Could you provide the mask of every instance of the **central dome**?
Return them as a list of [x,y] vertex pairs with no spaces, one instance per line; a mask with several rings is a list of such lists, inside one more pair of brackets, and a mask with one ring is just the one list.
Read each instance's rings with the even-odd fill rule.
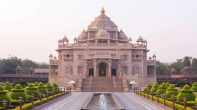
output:
[[83,43],[83,41],[92,40],[102,39],[103,40],[116,40],[128,42],[128,38],[125,33],[121,30],[119,31],[117,26],[107,15],[106,17],[105,11],[106,10],[102,9],[100,15],[95,18],[93,22],[91,22],[88,26],[87,30],[85,30],[82,32],[81,33],[78,37],[78,41],[82,41]]
[[105,15],[105,10],[103,9],[102,8],[101,13],[98,17],[97,16],[93,22],[91,22],[91,23],[88,27],[88,29],[93,30],[97,30],[102,29],[110,31],[117,31],[118,29],[116,24],[112,21],[111,20],[108,16]]

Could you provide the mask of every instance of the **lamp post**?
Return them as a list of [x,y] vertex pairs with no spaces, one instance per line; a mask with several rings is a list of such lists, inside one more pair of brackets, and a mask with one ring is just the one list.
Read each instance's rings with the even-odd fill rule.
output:
[[22,110],[22,108],[23,98],[21,97],[19,97],[19,103],[20,105],[19,106],[20,110]]
[[166,97],[165,94],[161,94],[161,98],[163,99],[164,110],[165,108],[166,103],[165,105],[166,102],[165,101]]
[[1,101],[0,101],[2,104],[5,110],[7,109],[8,101],[4,100],[3,100]]
[[164,98],[163,96],[164,102],[164,107],[166,104],[166,95],[164,93]]
[[154,62],[154,80],[157,81],[157,76],[156,78],[157,73],[156,75],[157,69],[156,71],[157,67],[156,69],[157,64],[156,66],[157,62],[156,64],[156,57],[155,53],[152,57]]
[[187,110],[187,103],[186,98],[185,96],[183,102],[184,100],[183,104],[184,102],[184,110]]
[[175,100],[176,102],[176,97],[174,95],[173,97],[173,110],[176,110],[176,105]]
[[34,95],[33,94],[31,101],[33,107],[34,104]]

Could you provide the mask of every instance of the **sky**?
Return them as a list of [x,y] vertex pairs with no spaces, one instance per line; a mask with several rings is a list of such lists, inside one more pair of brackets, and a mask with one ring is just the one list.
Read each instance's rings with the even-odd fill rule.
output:
[[197,0],[0,0],[0,58],[5,58],[15,56],[25,59],[26,58],[40,62],[48,62],[48,58],[49,54],[56,54],[57,45],[57,41],[65,35],[72,41],[76,37],[77,37],[82,30],[87,28],[88,24],[93,21],[95,17],[99,15],[102,7],[104,7],[108,16],[118,25],[119,29],[121,29],[135,42],[139,35],[148,41],[148,47],[150,50],[149,55],[156,54],[158,60],[164,62],[172,62],[179,58],[187,56],[197,57]]

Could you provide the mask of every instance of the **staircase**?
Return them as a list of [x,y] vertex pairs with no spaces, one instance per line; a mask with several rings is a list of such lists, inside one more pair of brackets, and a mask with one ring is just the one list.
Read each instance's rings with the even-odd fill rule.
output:
[[120,91],[123,91],[123,84],[122,80],[115,77],[114,77],[110,79],[105,77],[97,77],[95,78],[92,77],[88,78],[82,80],[82,85],[81,89],[82,91],[93,92],[107,92],[118,91],[116,92]]

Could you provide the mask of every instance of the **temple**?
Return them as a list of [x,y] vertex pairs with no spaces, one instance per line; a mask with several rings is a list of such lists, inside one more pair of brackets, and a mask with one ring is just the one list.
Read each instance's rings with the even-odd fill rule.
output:
[[106,14],[105,10],[102,8],[100,15],[94,19],[94,21],[89,24],[86,30],[83,30],[79,36],[75,38],[73,43],[70,43],[68,38],[65,36],[58,41],[58,50],[57,48],[58,56],[49,55],[50,63],[49,82],[57,84],[62,87],[68,86],[70,81],[73,81],[75,84],[75,89],[82,91],[127,91],[129,86],[132,82],[137,87],[143,87],[150,83],[156,82],[156,71],[155,67],[156,61],[156,56],[147,57],[147,52],[149,51],[147,48],[147,41],[140,36],[134,43],[131,38],[127,36],[123,30],[119,30],[117,26]]

